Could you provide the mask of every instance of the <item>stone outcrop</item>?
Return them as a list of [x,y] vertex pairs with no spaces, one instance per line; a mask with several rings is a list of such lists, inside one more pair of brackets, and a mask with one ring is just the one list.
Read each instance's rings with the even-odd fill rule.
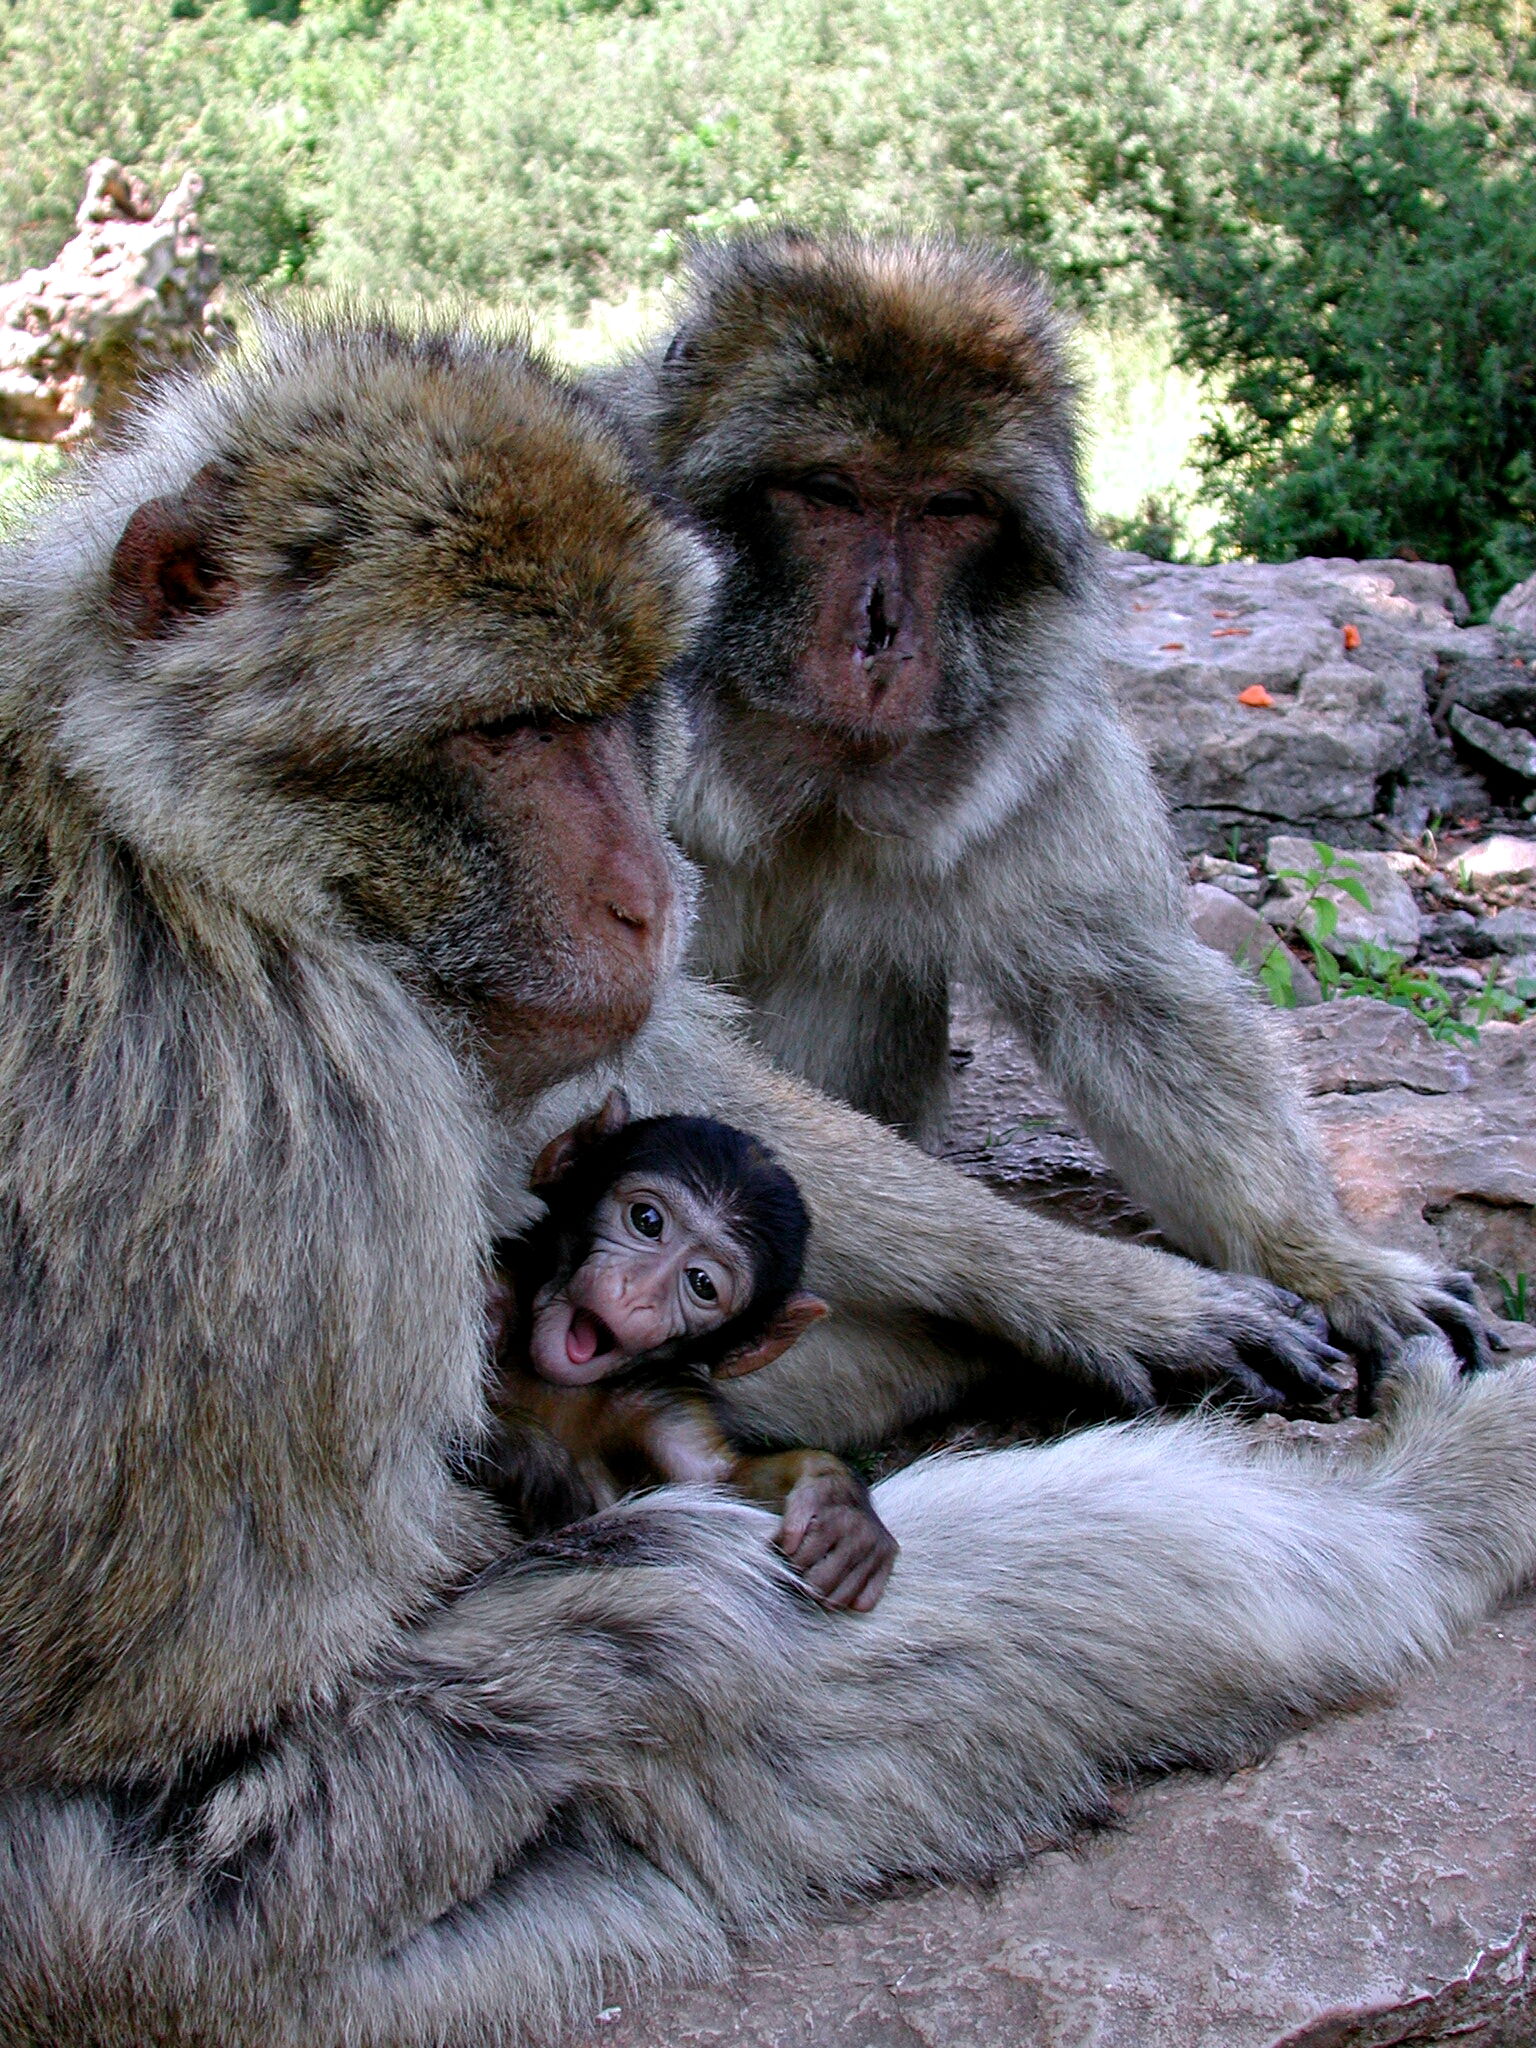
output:
[[218,255],[200,232],[195,210],[204,182],[190,170],[157,208],[142,181],[105,157],[91,166],[73,237],[51,264],[0,287],[0,437],[71,445],[108,422],[146,375],[228,335],[221,304]]
[[1421,563],[1307,559],[1288,564],[1176,565],[1124,553],[1110,556],[1110,583],[1118,620],[1110,671],[1120,703],[1147,746],[1186,847],[1215,849],[1232,826],[1261,838],[1271,829],[1302,824],[1351,844],[1381,843],[1369,829],[1389,819],[1416,835],[1429,817],[1519,807],[1527,793],[1525,730],[1536,730],[1536,688],[1522,652],[1527,614],[1536,621],[1536,598],[1522,585],[1494,613],[1503,626],[1466,627],[1466,607],[1449,568]]

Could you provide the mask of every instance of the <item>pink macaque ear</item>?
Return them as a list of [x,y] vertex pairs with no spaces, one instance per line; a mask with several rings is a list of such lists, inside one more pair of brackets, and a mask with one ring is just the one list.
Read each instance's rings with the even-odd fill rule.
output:
[[134,510],[114,550],[109,571],[109,603],[114,614],[137,638],[161,639],[187,621],[219,610],[236,595],[236,582],[218,560],[217,543],[222,520],[224,494],[217,474],[210,465],[196,476],[181,495],[151,499]]
[[827,1303],[813,1294],[802,1292],[792,1296],[760,1335],[748,1344],[725,1355],[713,1368],[713,1378],[728,1379],[743,1376],[767,1366],[795,1344],[807,1329],[830,1313]]
[[568,1174],[583,1154],[593,1145],[623,1129],[631,1120],[631,1105],[622,1089],[612,1088],[596,1112],[548,1142],[538,1155],[531,1170],[529,1185],[533,1193],[554,1186]]

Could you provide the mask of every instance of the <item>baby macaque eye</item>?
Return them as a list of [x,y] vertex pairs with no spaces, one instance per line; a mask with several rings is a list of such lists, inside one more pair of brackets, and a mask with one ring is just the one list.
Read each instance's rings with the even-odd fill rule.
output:
[[653,1240],[661,1238],[664,1228],[664,1219],[659,1209],[653,1204],[646,1202],[637,1202],[631,1205],[629,1212],[630,1223],[640,1236]]
[[705,1303],[712,1304],[718,1300],[718,1290],[711,1276],[701,1268],[689,1268],[686,1272],[686,1279],[691,1291],[698,1300]]

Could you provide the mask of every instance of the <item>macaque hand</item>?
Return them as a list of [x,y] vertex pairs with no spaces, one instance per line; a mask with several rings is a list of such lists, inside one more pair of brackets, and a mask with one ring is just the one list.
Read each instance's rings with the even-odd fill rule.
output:
[[900,1547],[876,1515],[867,1489],[851,1471],[810,1474],[794,1486],[787,1499],[776,1544],[822,1603],[829,1607],[868,1613],[877,1604],[890,1577]]

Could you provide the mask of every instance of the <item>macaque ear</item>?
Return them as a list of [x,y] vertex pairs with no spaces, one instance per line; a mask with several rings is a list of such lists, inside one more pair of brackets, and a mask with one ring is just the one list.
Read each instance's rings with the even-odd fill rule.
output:
[[829,1306],[820,1298],[806,1291],[791,1297],[759,1336],[748,1344],[726,1354],[713,1368],[713,1377],[726,1379],[744,1376],[768,1365],[793,1346],[809,1327],[829,1314]]
[[111,609],[137,638],[156,639],[167,636],[188,620],[207,615],[221,608],[235,596],[235,580],[220,563],[217,548],[224,499],[219,480],[211,466],[198,474],[180,496],[151,499],[133,512],[113,553],[109,572]]
[[530,1173],[530,1189],[536,1193],[559,1182],[570,1172],[581,1156],[595,1144],[623,1129],[631,1120],[631,1105],[622,1089],[611,1089],[596,1113],[549,1141],[537,1156]]

